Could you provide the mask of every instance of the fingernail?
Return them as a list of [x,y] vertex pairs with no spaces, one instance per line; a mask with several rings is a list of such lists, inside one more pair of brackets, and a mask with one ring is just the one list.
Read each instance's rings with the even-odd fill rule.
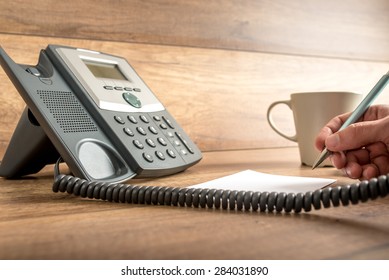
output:
[[336,148],[339,144],[340,141],[339,136],[338,134],[334,134],[332,135],[327,138],[325,144],[326,142],[326,147],[329,148]]

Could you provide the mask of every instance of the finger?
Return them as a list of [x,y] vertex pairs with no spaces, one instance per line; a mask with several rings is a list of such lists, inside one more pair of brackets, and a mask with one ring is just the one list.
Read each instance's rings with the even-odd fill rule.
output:
[[371,161],[370,155],[368,150],[364,148],[362,149],[361,149],[349,151],[346,154],[346,162],[355,162],[361,165],[369,164]]
[[381,175],[389,173],[389,153],[385,144],[381,142],[377,142],[367,146],[363,149],[355,150],[347,152],[346,155],[344,170],[344,173],[351,178],[363,180],[372,178]]
[[344,153],[342,152],[335,152],[337,153],[332,153],[332,156],[331,154],[330,159],[333,165],[338,169],[342,169],[346,166],[347,162],[347,159]]
[[[320,132],[318,136],[318,138],[322,139],[338,131],[339,131],[340,127],[345,123],[352,113],[353,112],[347,112],[349,113],[342,114],[335,117],[328,122]],[[369,107],[369,108],[365,113],[357,122],[372,121],[386,118],[389,114],[389,105],[374,105]]]
[[363,166],[362,167],[362,174],[360,180],[369,180],[380,175],[380,172],[378,168],[375,164],[368,164]]
[[328,122],[320,131],[315,140],[315,147],[320,151],[324,150],[325,145],[325,141],[329,136],[338,131],[343,124],[347,119],[351,113],[347,113],[335,117]]
[[381,122],[377,121],[367,121],[353,124],[346,128],[331,135],[327,138],[325,142],[325,146],[331,151],[341,151],[358,149],[361,147],[366,146],[372,143],[381,141],[383,133],[386,131],[382,129]]
[[380,104],[378,105],[374,105],[369,107],[369,108],[365,113],[362,118],[361,121],[365,121],[376,120],[384,118],[388,116],[389,114],[389,105],[384,105]]
[[351,112],[347,112],[349,113],[342,114],[335,117],[328,122],[325,126],[327,127],[334,133],[338,131],[339,131],[340,127],[345,123],[351,114]]
[[338,152],[332,153],[331,157],[330,158],[332,163],[337,169],[341,169],[345,167],[349,162],[354,162],[360,165],[362,165],[367,164],[371,162],[369,151],[365,149],[358,149],[360,150],[349,151],[345,154],[344,152]]
[[350,151],[346,153],[345,158],[344,173],[349,177],[353,179],[358,179],[362,177],[363,175],[363,166],[367,164],[370,164],[370,160],[369,153],[366,149],[360,149],[358,150]]
[[358,179],[362,177],[363,169],[361,165],[356,162],[348,162],[344,169],[344,171],[347,175],[349,177],[353,179]]
[[389,158],[387,157],[382,156],[377,158],[373,160],[373,162],[376,167],[377,167],[378,173],[376,176],[381,175],[385,175],[389,173]]
[[326,139],[332,134],[333,134],[332,130],[328,127],[324,126],[320,131],[315,140],[315,147],[320,151],[322,151],[324,148],[325,144],[324,144]]
[[373,160],[377,157],[384,156],[389,157],[389,154],[387,146],[382,142],[377,142],[366,146],[365,148],[369,153],[370,158]]
[[389,171],[389,154],[387,146],[382,142],[377,142],[370,145],[366,146],[366,151],[370,152],[369,153],[370,160],[370,164],[366,164],[366,166],[363,166],[364,171],[363,172],[363,178],[370,178],[378,176],[387,174]]

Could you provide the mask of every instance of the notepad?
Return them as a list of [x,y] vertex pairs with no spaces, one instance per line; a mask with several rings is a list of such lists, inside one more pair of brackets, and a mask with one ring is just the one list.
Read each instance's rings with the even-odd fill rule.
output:
[[337,180],[325,178],[316,178],[308,177],[290,176],[276,175],[258,172],[251,170],[246,170],[241,172],[202,183],[190,186],[190,188],[202,188],[244,191],[277,192],[284,192],[288,193],[292,192],[294,193],[312,191],[322,188],[335,182]]

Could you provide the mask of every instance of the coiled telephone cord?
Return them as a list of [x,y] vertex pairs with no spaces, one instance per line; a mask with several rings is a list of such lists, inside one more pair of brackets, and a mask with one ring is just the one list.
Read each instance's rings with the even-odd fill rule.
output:
[[150,186],[141,186],[125,184],[114,184],[110,183],[89,181],[68,175],[59,174],[58,162],[55,169],[55,177],[53,187],[53,192],[65,192],[86,198],[106,200],[112,202],[138,204],[165,205],[185,207],[226,209],[235,210],[279,212],[290,212],[293,210],[296,214],[302,211],[309,212],[313,208],[317,210],[322,208],[336,207],[340,205],[346,206],[350,204],[355,204],[379,197],[385,197],[389,192],[389,175],[383,175],[379,177],[353,184],[319,189],[313,192],[299,193],[289,193],[240,191],[228,190]]

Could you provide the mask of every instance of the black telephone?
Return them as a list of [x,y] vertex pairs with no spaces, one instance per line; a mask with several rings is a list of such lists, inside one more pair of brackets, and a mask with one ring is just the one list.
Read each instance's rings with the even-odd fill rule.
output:
[[[389,174],[350,185],[331,187],[305,193],[251,192],[215,189],[178,188],[154,186],[137,186],[119,183],[135,177],[152,177],[172,174],[186,169],[201,160],[201,152],[153,94],[124,58],[98,52],[61,46],[49,45],[46,49],[41,51],[37,66],[17,65],[0,46],[0,63],[18,90],[27,105],[20,119],[0,166],[0,177],[13,178],[35,173],[49,163],[55,163],[53,192],[64,192],[94,199],[101,199],[114,202],[215,208],[259,211],[298,212],[343,205],[347,205],[387,196],[389,192]],[[70,170],[76,176],[59,174],[59,164],[63,158]]]
[[154,177],[172,174],[183,170],[197,163],[202,157],[201,152],[124,58],[89,50],[53,45],[48,45],[46,49],[41,51],[38,64],[34,66],[18,65],[0,47],[0,63],[28,106],[22,115],[0,166],[0,176],[11,178],[36,173],[47,164],[54,163],[61,156],[74,175],[92,181],[121,182],[134,177]]

